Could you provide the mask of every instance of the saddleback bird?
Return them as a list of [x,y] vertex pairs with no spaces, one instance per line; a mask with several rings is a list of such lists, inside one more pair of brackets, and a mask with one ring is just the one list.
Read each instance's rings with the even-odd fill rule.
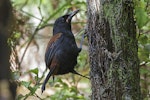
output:
[[77,57],[79,53],[81,50],[81,48],[78,48],[73,34],[71,28],[71,23],[72,17],[78,13],[80,11],[78,10],[77,10],[73,12],[60,17],[55,21],[53,29],[53,36],[50,40],[47,46],[46,53],[45,52],[45,57],[46,67],[50,70],[43,84],[41,90],[42,88],[42,94],[45,89],[45,86],[48,81],[51,75],[52,75],[54,80],[54,75],[59,75],[66,74],[70,72],[74,74],[76,74],[89,79],[89,78],[80,74],[74,70],[74,68],[77,63]]

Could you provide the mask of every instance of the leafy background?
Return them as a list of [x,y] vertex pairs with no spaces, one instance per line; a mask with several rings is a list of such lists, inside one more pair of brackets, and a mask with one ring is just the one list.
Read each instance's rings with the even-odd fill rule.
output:
[[[52,34],[52,29],[55,19],[69,12],[78,9],[82,10],[73,18],[72,26],[74,34],[79,47],[80,43],[81,36],[84,32],[84,28],[86,24],[86,0],[11,0],[13,7],[13,11],[15,18],[15,24],[14,22],[15,29],[11,37],[8,41],[12,48],[12,53],[10,61],[11,63],[12,76],[16,81],[18,85],[17,92],[17,100],[49,100],[49,98],[52,100],[89,100],[91,92],[90,81],[86,79],[76,75],[71,74],[67,74],[62,76],[56,76],[55,80],[50,79],[43,94],[41,94],[41,85],[44,79],[48,72],[45,67],[44,58],[45,49],[48,42]],[[134,8],[135,18],[137,30],[138,47],[138,53],[140,61],[141,86],[142,95],[146,100],[150,98],[149,90],[150,88],[150,46],[150,4],[150,0],[134,0]],[[84,75],[89,76],[88,50],[87,39],[85,39],[84,42],[83,49],[78,58],[78,63],[75,69],[80,73]]]

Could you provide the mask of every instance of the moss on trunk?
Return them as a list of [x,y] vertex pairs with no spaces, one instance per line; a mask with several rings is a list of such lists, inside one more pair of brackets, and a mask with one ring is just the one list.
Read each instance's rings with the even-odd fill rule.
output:
[[136,31],[133,11],[134,9],[132,0],[113,0],[115,1],[107,0],[87,0],[88,8],[88,23],[87,28],[88,36],[89,48],[89,52],[91,69],[91,73],[92,95],[92,100],[140,100],[141,98],[140,87],[139,66],[139,62],[137,54],[137,48]]

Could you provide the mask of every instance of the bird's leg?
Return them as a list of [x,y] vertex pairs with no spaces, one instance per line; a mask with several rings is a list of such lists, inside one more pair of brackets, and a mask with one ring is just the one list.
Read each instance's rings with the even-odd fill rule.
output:
[[90,78],[85,76],[81,74],[80,74],[74,70],[70,71],[74,74],[81,76],[85,78],[90,79]]
[[84,40],[85,34],[82,34],[82,36],[80,44],[79,51],[83,50],[82,49],[83,42]]
[[53,74],[53,82],[54,84],[54,80],[55,78]]
[[45,91],[45,86],[49,79],[52,73],[51,74],[51,70],[46,77],[46,79],[45,79],[43,84],[41,88],[43,94],[44,89]]
[[45,86],[48,81],[50,77],[53,73],[55,69],[55,67],[51,67],[53,68],[51,69],[46,77],[46,79],[45,79],[43,84],[41,88],[43,94],[44,89],[45,91]]

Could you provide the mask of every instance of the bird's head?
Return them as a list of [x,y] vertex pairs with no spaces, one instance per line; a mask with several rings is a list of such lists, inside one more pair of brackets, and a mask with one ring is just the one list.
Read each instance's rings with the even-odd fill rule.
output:
[[69,14],[64,15],[60,17],[55,21],[53,30],[53,34],[57,34],[58,33],[67,31],[71,31],[71,21],[74,15],[76,15],[79,11],[80,10],[76,10],[74,11]]

